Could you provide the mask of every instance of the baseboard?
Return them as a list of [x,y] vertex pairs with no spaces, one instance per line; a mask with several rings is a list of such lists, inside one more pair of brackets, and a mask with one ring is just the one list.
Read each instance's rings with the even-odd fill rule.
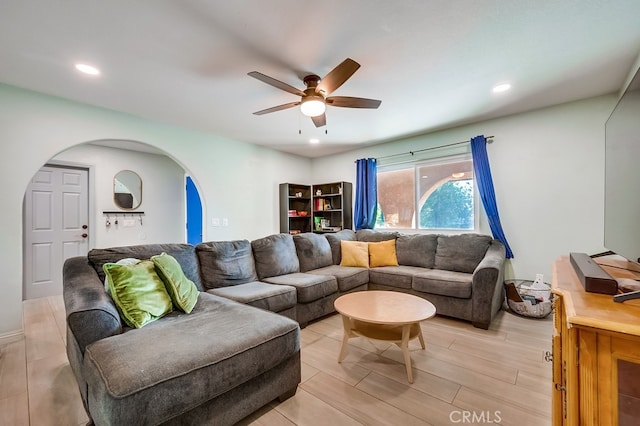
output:
[[0,345],[11,343],[17,341],[24,339],[24,334],[23,330],[15,330],[17,331],[0,334]]

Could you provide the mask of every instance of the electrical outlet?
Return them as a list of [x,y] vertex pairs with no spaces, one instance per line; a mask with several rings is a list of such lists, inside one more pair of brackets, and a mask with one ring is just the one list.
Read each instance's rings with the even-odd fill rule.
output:
[[222,218],[222,226],[226,227],[227,225],[228,227],[229,223],[228,218]]
[[212,218],[212,226],[220,226],[220,218]]

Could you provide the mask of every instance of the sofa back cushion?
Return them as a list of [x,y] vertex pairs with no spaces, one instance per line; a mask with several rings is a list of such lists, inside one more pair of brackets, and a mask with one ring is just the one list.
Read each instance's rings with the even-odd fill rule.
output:
[[255,263],[256,271],[260,279],[292,273],[299,272],[300,268],[295,246],[292,235],[286,234],[274,234],[251,242]]
[[331,248],[327,238],[323,235],[311,233],[301,233],[303,234],[294,235],[293,238],[299,263],[300,272],[304,272],[332,265],[333,261]]
[[336,233],[332,233],[324,234],[326,238],[330,245],[331,249],[333,264],[338,266],[341,262],[342,257],[341,248],[341,241],[356,241],[356,233],[352,230],[348,229],[344,229]]
[[458,235],[446,236],[442,235],[438,236],[438,241],[435,259],[435,268],[445,270],[469,273],[472,273],[484,257],[489,246],[492,240],[490,236],[475,234],[462,234]]
[[153,255],[158,255],[164,252],[174,257],[179,264],[186,277],[193,282],[201,292],[203,289],[200,277],[199,265],[194,246],[187,244],[153,244],[128,246],[98,249],[93,249],[89,252],[87,257],[89,262],[95,270],[100,278],[101,283],[105,281],[105,274],[102,267],[106,263],[115,263],[120,260],[126,258],[134,258],[144,260],[150,259]]
[[237,240],[233,241],[206,242],[196,245],[196,251],[200,264],[203,285],[208,289],[231,286],[256,281],[257,277],[251,245],[248,240]]
[[356,238],[358,241],[371,242],[380,242],[385,241],[392,240],[397,238],[398,234],[397,232],[385,232],[377,231],[369,229],[363,229],[356,231]]
[[438,245],[438,235],[434,234],[400,234],[396,241],[397,260],[400,265],[421,267],[426,268],[434,268],[435,263],[436,249]]

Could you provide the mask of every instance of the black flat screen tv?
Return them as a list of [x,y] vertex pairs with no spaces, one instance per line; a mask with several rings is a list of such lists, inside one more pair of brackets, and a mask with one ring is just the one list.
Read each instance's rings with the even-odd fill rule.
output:
[[609,250],[634,262],[640,262],[640,70],[638,70],[615,107],[605,125],[605,181],[604,246]]

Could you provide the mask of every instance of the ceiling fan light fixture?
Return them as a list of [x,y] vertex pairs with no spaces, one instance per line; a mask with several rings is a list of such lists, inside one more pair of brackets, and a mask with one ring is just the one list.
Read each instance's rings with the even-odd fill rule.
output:
[[324,114],[326,109],[326,105],[323,98],[320,96],[306,96],[302,101],[300,107],[301,112],[306,116],[313,117],[320,116]]

